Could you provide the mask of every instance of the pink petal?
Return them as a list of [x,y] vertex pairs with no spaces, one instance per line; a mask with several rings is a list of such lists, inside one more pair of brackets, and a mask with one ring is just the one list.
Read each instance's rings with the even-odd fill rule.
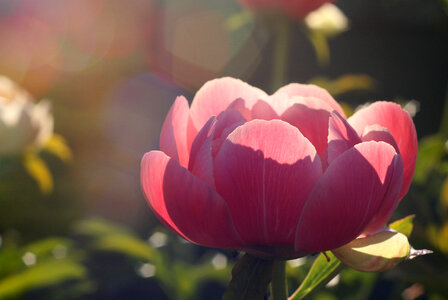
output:
[[248,121],[251,120],[251,111],[246,107],[245,100],[241,98],[238,98],[229,105],[228,109],[231,109],[239,111],[242,116]]
[[409,114],[405,111],[397,104],[390,102],[385,102],[376,102],[365,108],[355,113],[348,121],[360,136],[364,133],[365,128],[371,125],[378,125],[388,129],[392,135],[398,146],[399,151],[402,157],[404,165],[404,175],[402,189],[400,195],[401,199],[407,192],[411,183],[415,168],[417,153],[417,136],[414,124]]
[[159,151],[152,151],[145,154],[142,160],[141,169],[141,183],[148,202],[159,220],[187,239],[195,243],[210,247],[232,247],[240,245],[240,239],[236,232],[226,203],[217,193],[178,164],[178,162]]
[[306,84],[292,83],[277,90],[275,94],[280,93],[284,93],[291,97],[297,96],[317,98],[323,101],[330,106],[332,110],[336,110],[339,114],[345,118],[345,115],[343,110],[340,106],[328,92],[324,89],[312,84]]
[[398,146],[394,138],[388,129],[377,125],[366,126],[361,137],[362,142],[363,141],[383,141],[393,146],[397,153],[400,153]]
[[322,171],[320,161],[312,144],[294,127],[280,120],[267,121],[263,120],[252,120],[234,130],[223,144],[215,159],[215,182],[217,190],[225,199],[229,206],[237,229],[247,246],[254,245],[278,245],[293,244],[295,228],[304,203]]
[[[374,218],[369,225],[367,229],[362,233],[367,234],[375,232],[384,227],[391,217],[396,209],[399,203],[400,198],[390,194]],[[365,127],[362,137],[362,141],[383,141],[389,144],[394,147],[395,151],[399,154],[399,148],[390,132],[385,128],[378,125],[373,125]],[[399,180],[399,177],[396,177],[396,180]],[[401,184],[401,182],[397,183],[392,184]]]
[[197,135],[193,143],[190,155],[188,170],[197,177],[207,184],[209,187],[214,188],[213,163],[212,152],[212,146],[213,134],[217,121],[215,117],[211,117],[209,121],[204,125]]
[[196,128],[201,128],[207,122],[210,117],[219,115],[222,111],[226,110],[233,101],[239,98],[243,98],[248,109],[250,109],[256,100],[267,97],[266,93],[263,91],[235,78],[226,77],[207,82],[196,94],[190,109],[193,122]]
[[322,155],[327,147],[328,127],[329,118],[332,110],[330,106],[318,99],[312,98],[296,98],[296,103],[288,109],[282,114],[281,119],[298,128],[303,135],[313,144],[319,154]]
[[188,101],[182,96],[176,98],[175,102],[170,109],[162,127],[160,139],[160,149],[169,156],[177,160],[181,165],[186,167],[188,165],[189,155],[191,145],[193,136],[196,134],[196,130],[192,126],[190,118]]
[[251,113],[251,119],[259,119],[266,120],[279,119],[278,115],[271,106],[266,102],[262,100],[258,100],[252,108]]
[[356,145],[336,158],[316,184],[307,202],[303,209],[301,218],[298,224],[295,245],[295,251],[301,251],[316,252],[329,250],[343,245],[357,237],[373,219],[382,206],[390,202],[390,199],[397,198],[401,187],[402,172],[403,168],[401,158],[396,153],[393,147],[383,142],[366,142]]
[[246,119],[241,115],[239,111],[228,109],[220,114],[217,118],[218,120],[214,134],[214,138],[212,148],[212,154],[214,158],[219,151],[223,142],[224,142],[227,137],[234,129],[243,124],[246,123]]
[[361,142],[361,140],[358,135],[354,130],[342,116],[335,111],[331,114],[329,123],[328,144],[328,163],[330,164],[341,154],[351,148],[355,145]]
[[198,134],[193,144],[190,156],[190,161],[188,169],[197,177],[214,189],[213,162],[213,158],[220,149],[221,145],[230,133],[237,127],[245,123],[246,121],[237,110],[228,109],[220,114],[217,118],[211,117]]

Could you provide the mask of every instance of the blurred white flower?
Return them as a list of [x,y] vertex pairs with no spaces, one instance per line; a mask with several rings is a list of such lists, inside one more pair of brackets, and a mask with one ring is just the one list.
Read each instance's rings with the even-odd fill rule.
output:
[[317,31],[329,37],[334,36],[348,29],[348,19],[340,9],[336,6],[330,3],[326,3],[318,9],[308,14],[304,20],[307,27],[314,31]]
[[35,103],[29,94],[8,78],[0,75],[0,155],[6,155],[22,153],[27,147],[32,146],[39,148],[43,146],[50,138],[53,134],[53,117],[50,111],[50,103],[45,100]]

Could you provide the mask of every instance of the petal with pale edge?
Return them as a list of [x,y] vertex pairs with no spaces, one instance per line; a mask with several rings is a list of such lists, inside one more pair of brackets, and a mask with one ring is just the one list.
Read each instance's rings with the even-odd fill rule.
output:
[[312,98],[305,98],[295,97],[295,103],[281,115],[281,119],[298,128],[303,135],[314,145],[319,155],[323,155],[328,145],[327,141],[328,133],[328,124],[331,111],[332,113],[332,108],[320,99]]
[[361,140],[356,132],[340,114],[335,111],[331,114],[329,123],[328,146],[328,163],[330,164],[341,154],[351,148],[355,145],[361,142]]
[[183,96],[179,96],[170,109],[163,125],[160,138],[160,149],[168,155],[179,162],[182,166],[186,167],[188,164],[189,156],[192,140],[192,136],[196,135],[196,131],[191,123],[188,102]]
[[347,120],[350,124],[357,132],[361,136],[366,128],[371,125],[378,125],[389,130],[397,144],[403,160],[404,168],[403,186],[400,195],[401,199],[407,192],[411,183],[415,168],[417,153],[417,136],[414,124],[409,114],[397,104],[390,102],[380,101],[382,102],[376,102],[363,109],[360,110]]
[[218,194],[184,168],[180,166],[176,160],[172,159],[162,152],[158,151],[152,151],[145,154],[142,160],[141,169],[141,182],[146,199],[158,218],[165,224],[185,238],[195,243],[206,246],[224,248],[238,246],[240,240],[236,232],[226,203]]
[[368,272],[378,272],[387,270],[392,268],[409,256],[411,248],[406,236],[398,232],[387,229],[370,236],[356,239],[345,245],[332,251],[343,263],[350,267],[359,271]]
[[292,83],[280,88],[274,94],[280,93],[284,93],[291,97],[297,96],[306,97],[310,97],[319,99],[323,101],[329,105],[333,110],[335,110],[345,118],[344,111],[334,98],[328,93],[328,91],[315,85],[307,84]]
[[191,106],[191,117],[196,128],[201,128],[208,120],[212,116],[218,116],[223,111],[227,109],[230,104],[239,98],[244,99],[246,106],[250,109],[257,99],[267,98],[267,94],[263,91],[248,84],[240,80],[228,77],[226,77],[209,81],[201,87],[195,96]]
[[237,128],[227,137],[215,159],[215,182],[218,193],[223,196],[230,208],[236,228],[247,246],[256,245],[293,245],[295,229],[303,206],[315,183],[321,175],[322,169],[320,161],[312,144],[300,133],[298,129],[285,122],[278,120],[252,120]]
[[297,228],[295,246],[296,251],[304,250],[310,252],[326,251],[343,245],[357,237],[371,221],[384,203],[388,201],[388,197],[397,196],[401,187],[402,169],[401,159],[392,146],[383,142],[365,142],[356,145],[336,158],[316,184],[304,208]]

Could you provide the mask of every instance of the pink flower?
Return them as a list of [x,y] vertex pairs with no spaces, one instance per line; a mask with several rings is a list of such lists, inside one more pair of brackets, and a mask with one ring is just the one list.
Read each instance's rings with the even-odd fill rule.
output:
[[160,143],[161,151],[150,151],[144,155],[141,167],[141,184],[149,204],[161,222],[191,242],[210,247],[241,249],[255,254],[291,258],[339,247],[364,234],[376,231],[384,226],[407,191],[414,172],[417,150],[416,131],[411,118],[399,105],[388,102],[376,102],[358,112],[347,120],[342,109],[326,90],[313,85],[291,84],[281,88],[271,96],[259,89],[233,78],[222,78],[207,82],[197,93],[190,107],[185,97],[178,97],[169,112],[162,129]]
[[336,0],[239,0],[239,2],[250,9],[260,11],[275,11],[292,17],[296,19],[302,19],[309,13],[317,9],[321,6],[326,3],[331,3]]

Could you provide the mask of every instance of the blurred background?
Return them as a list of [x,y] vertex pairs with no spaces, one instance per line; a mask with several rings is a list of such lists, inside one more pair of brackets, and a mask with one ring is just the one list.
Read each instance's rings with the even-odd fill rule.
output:
[[[341,0],[334,3],[347,19],[331,33],[306,21],[277,15],[275,21],[265,15],[248,11],[236,1],[204,0],[129,0],[1,0],[0,5],[0,74],[9,77],[36,99],[49,99],[56,137],[33,154],[7,155],[0,158],[0,299],[219,299],[230,278],[230,271],[239,254],[231,252],[199,247],[183,241],[160,224],[150,210],[140,190],[139,170],[140,160],[145,152],[158,148],[159,133],[165,116],[177,95],[184,95],[191,101],[195,91],[208,80],[223,76],[237,77],[271,93],[279,83],[314,83],[328,89],[349,114],[360,105],[370,101],[387,100],[399,102],[413,115],[419,138],[420,148],[414,183],[392,220],[416,213],[411,241],[415,248],[430,248],[436,253],[399,265],[396,269],[380,274],[367,274],[346,270],[319,293],[313,295],[312,299],[448,299],[448,97],[448,2],[444,0]],[[291,290],[300,284],[313,257],[292,261],[288,266],[289,286]],[[280,37],[276,24],[282,23],[288,28]]]

